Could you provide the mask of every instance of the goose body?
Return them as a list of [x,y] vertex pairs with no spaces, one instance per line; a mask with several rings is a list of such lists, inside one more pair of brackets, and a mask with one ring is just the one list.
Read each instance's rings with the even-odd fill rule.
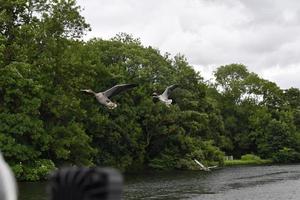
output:
[[117,107],[117,104],[113,102],[106,96],[101,92],[97,93],[96,92],[95,96],[98,102],[104,105],[110,109],[113,109]]
[[177,85],[170,85],[172,86],[168,86],[162,94],[158,95],[157,93],[153,93],[153,98],[156,102],[157,100],[162,102],[163,103],[167,106],[169,107],[172,103],[172,99],[169,99],[170,96],[172,91],[179,86]]
[[167,105],[168,106],[170,106],[172,103],[172,99],[167,99],[161,95],[158,95],[158,97],[159,101],[160,101]]

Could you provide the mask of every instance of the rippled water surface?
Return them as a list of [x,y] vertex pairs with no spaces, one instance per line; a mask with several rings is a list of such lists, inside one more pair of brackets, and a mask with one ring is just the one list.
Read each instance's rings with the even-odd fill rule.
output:
[[[124,199],[134,200],[135,199],[165,199],[218,200],[300,200],[300,165],[282,165],[280,166],[263,166],[235,167],[219,169],[211,172],[200,172],[196,171],[190,172],[177,171],[169,172],[147,172],[139,174],[126,176],[124,188]],[[44,189],[46,185],[45,183],[20,183],[20,200],[47,200]]]

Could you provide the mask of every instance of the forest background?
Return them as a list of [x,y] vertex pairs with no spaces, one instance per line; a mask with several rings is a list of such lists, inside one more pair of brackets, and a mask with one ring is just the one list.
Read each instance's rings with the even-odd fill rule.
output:
[[[196,72],[183,55],[179,54],[174,57],[167,53],[163,55],[157,48],[143,46],[139,40],[123,32],[108,40],[97,38],[86,41],[82,39],[84,34],[90,27],[80,13],[80,9],[73,0],[0,0],[0,149],[11,166],[19,180],[37,181],[44,178],[53,168],[67,165],[104,166],[112,166],[127,172],[142,170],[146,168],[163,169],[195,169],[194,157],[207,165],[216,163],[223,165],[225,155],[233,155],[236,159],[246,154],[253,154],[265,159],[270,159],[274,162],[287,163],[300,162],[300,88],[281,89],[276,83],[266,80],[251,72],[242,63],[220,66],[214,73],[214,82],[204,81],[200,72]],[[110,110],[98,104],[94,97],[84,94],[79,90],[90,88],[96,91],[102,91],[121,83],[137,83],[138,87],[113,99],[119,104],[118,108]],[[171,94],[174,104],[169,108],[160,103],[154,104],[150,95],[155,91],[161,92],[170,84],[181,85]]]

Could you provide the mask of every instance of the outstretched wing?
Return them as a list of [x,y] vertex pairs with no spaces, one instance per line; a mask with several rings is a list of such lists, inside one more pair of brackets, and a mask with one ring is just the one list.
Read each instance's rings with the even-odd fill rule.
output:
[[212,166],[206,167],[209,169],[213,169],[218,167],[217,164],[216,166]]
[[175,85],[168,86],[164,92],[163,92],[162,96],[167,99],[168,99],[171,93],[174,89],[178,87],[178,85],[177,84],[173,84]]
[[198,161],[199,160],[194,159],[195,162],[203,169],[207,168],[203,165],[203,164]]
[[136,84],[118,84],[120,85],[116,85],[102,93],[105,95],[105,96],[109,98],[114,96],[122,92],[135,87],[138,85]]

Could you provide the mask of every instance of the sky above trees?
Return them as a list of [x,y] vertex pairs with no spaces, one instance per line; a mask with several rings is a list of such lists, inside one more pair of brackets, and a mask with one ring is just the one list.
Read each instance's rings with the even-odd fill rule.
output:
[[154,46],[164,52],[169,52],[173,54],[180,53],[184,54],[192,65],[207,79],[212,77],[212,73],[218,66],[233,63],[241,63],[247,65],[249,69],[267,79],[276,82],[281,88],[300,87],[300,81],[297,76],[300,72],[300,2],[296,0],[283,1],[279,0],[254,0],[250,1],[234,0],[225,1],[217,0],[192,0],[182,1],[166,0],[162,1],[156,0],[149,1],[131,0],[126,1],[118,0],[76,0],[83,9],[82,13],[93,30],[87,34],[86,38],[97,37],[110,38],[121,32],[125,32],[141,39],[143,44]]

